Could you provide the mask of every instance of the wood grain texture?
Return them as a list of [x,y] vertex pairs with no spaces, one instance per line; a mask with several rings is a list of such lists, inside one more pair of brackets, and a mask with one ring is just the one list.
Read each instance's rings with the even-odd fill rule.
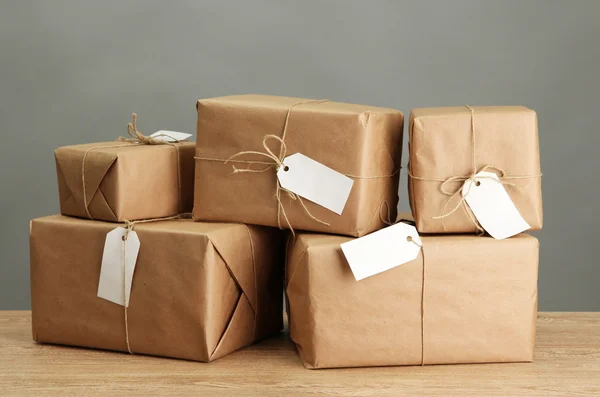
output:
[[285,333],[208,364],[67,347],[36,344],[31,337],[30,311],[7,311],[0,313],[0,396],[104,396],[108,395],[229,396],[312,396],[317,395],[352,396],[600,396],[600,313],[540,313],[538,317],[538,330],[534,363],[407,367],[391,367],[324,370],[308,370],[303,367],[293,345]]

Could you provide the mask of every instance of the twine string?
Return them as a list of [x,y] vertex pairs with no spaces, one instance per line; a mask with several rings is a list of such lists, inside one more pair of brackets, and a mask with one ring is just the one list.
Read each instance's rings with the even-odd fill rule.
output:
[[417,246],[421,252],[422,258],[422,271],[421,306],[421,366],[425,366],[424,353],[424,318],[425,310],[424,312],[425,294],[425,257],[423,244],[418,242],[410,235],[406,237],[407,241]]
[[126,265],[127,245],[127,240],[130,234],[133,230],[136,224],[170,220],[183,219],[191,219],[191,213],[183,213],[173,216],[132,221],[127,220],[124,222],[125,226],[125,231],[122,237],[123,245],[123,262],[122,260],[123,268],[123,286],[124,308],[124,316],[125,338],[127,351],[131,354],[135,354],[131,350],[129,334],[128,313],[127,284],[127,269]]
[[[388,226],[392,226],[394,224],[391,219],[391,209],[389,204],[387,201],[383,201],[380,205],[379,212],[378,210],[380,220],[382,223]],[[386,210],[385,211],[382,215],[382,210]]]
[[424,320],[425,312],[425,305],[424,307],[425,301],[425,258],[424,249],[421,245],[422,265],[422,277],[421,300],[421,366],[425,366],[425,359],[424,355],[425,351],[424,346],[425,345],[424,340],[424,328],[425,324]]
[[127,251],[126,249],[127,245],[127,241],[128,235],[130,230],[133,230],[133,225],[131,225],[131,229],[128,224],[125,230],[125,233],[122,238],[123,242],[123,285],[124,307],[124,317],[125,333],[125,337],[127,350],[130,354],[134,354],[133,353],[130,346],[129,334],[128,319],[128,310],[127,287],[127,283],[126,260]]

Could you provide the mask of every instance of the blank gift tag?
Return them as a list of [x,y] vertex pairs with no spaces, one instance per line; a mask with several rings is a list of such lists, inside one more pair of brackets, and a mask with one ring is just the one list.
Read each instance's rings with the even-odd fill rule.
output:
[[360,280],[396,267],[416,259],[421,248],[422,243],[415,227],[404,223],[398,223],[375,232],[363,237],[341,244],[341,248],[348,262],[356,280]]
[[287,157],[283,161],[284,167],[281,167],[277,173],[277,176],[282,187],[302,197],[341,215],[350,194],[354,181],[350,178],[304,155],[300,153],[297,153]]
[[466,181],[462,189],[462,195],[480,224],[494,239],[504,239],[520,233],[526,230],[530,229],[530,225],[523,219],[496,174],[488,172],[481,172],[475,175],[476,182],[469,180]]
[[[140,242],[136,232],[130,230],[126,241],[123,240],[126,229],[118,227],[107,233],[102,259],[97,296],[123,306],[125,302],[128,307],[134,271],[140,247]],[[126,256],[125,260],[126,276],[127,283],[125,287],[127,293],[126,300],[124,296],[124,272],[123,268],[124,264],[123,258],[124,250],[124,244],[126,244]]]
[[178,142],[183,141],[187,139],[193,135],[191,134],[183,133],[179,132],[164,130],[160,130],[150,135],[150,137],[167,142]]

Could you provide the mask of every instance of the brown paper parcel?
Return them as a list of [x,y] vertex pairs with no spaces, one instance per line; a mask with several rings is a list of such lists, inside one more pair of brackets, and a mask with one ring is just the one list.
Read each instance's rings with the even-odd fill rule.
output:
[[[201,223],[188,220],[175,220],[135,225],[141,245],[134,274],[127,322],[130,346],[132,353],[171,357],[209,362],[282,330],[282,265],[284,254],[280,231],[263,227],[221,223]],[[39,342],[123,351],[127,351],[125,332],[124,307],[97,297],[101,260],[106,234],[116,226],[110,223],[58,216],[35,219],[31,225],[31,282],[33,339]]]
[[[422,233],[469,233],[478,231],[476,224],[469,215],[465,201],[449,216],[437,219],[459,204],[462,196],[458,194],[451,198],[442,192],[442,181],[455,176],[470,176],[474,166],[477,171],[488,165],[505,170],[505,188],[521,215],[534,231],[542,228],[542,201],[537,119],[535,111],[519,106],[504,106],[472,107],[473,114],[468,107],[457,107],[413,109],[410,116],[409,159],[409,174],[416,178],[409,177],[409,191],[410,203],[418,231]],[[463,180],[446,184],[450,190],[461,189]]]
[[[277,180],[275,166],[264,172],[248,173],[232,173],[232,166],[261,170],[268,166],[258,163],[248,165],[248,161],[265,162],[265,157],[256,155],[237,156],[232,162],[224,163],[228,158],[242,151],[254,151],[265,152],[262,142],[264,136],[269,134],[282,137],[287,114],[291,107],[284,140],[288,156],[299,152],[329,167],[354,179],[354,186],[341,216],[307,200],[302,200],[312,215],[330,226],[312,219],[304,210],[298,199],[294,200],[285,194],[281,195],[282,207],[293,229],[361,236],[384,226],[378,213],[384,201],[395,211],[397,203],[403,124],[403,114],[397,110],[368,106],[322,101],[309,102],[305,99],[259,95],[241,95],[200,100],[197,105],[198,113],[194,220],[221,220],[288,228],[288,224],[280,213],[278,223]],[[280,154],[280,143],[271,139],[268,143],[274,153]]]
[[422,236],[423,248],[417,259],[387,271],[359,281],[355,280],[339,245],[351,239],[346,237],[301,233],[289,247],[286,274],[286,293],[288,305],[290,335],[306,368],[313,368],[504,362],[532,362],[534,344],[537,304],[538,239],[524,234],[503,240],[486,237],[462,235],[438,236]]
[[193,203],[193,179],[194,167],[193,160],[195,144],[191,142],[157,145],[146,145],[117,141],[61,147],[55,151],[61,214],[85,218],[117,222],[128,220],[165,217],[191,211]]

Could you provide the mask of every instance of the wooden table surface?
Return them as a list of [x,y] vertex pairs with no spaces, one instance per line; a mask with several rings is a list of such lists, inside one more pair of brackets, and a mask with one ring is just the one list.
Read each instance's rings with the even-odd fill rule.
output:
[[209,364],[85,349],[37,344],[31,340],[30,311],[0,311],[0,396],[81,396],[88,395],[111,396],[117,395],[214,396],[285,396],[308,395],[367,396],[600,396],[600,313],[540,313],[538,317],[538,330],[534,363],[406,367],[393,367],[317,370],[308,370],[303,367],[288,336],[283,333],[279,336],[242,350]]

